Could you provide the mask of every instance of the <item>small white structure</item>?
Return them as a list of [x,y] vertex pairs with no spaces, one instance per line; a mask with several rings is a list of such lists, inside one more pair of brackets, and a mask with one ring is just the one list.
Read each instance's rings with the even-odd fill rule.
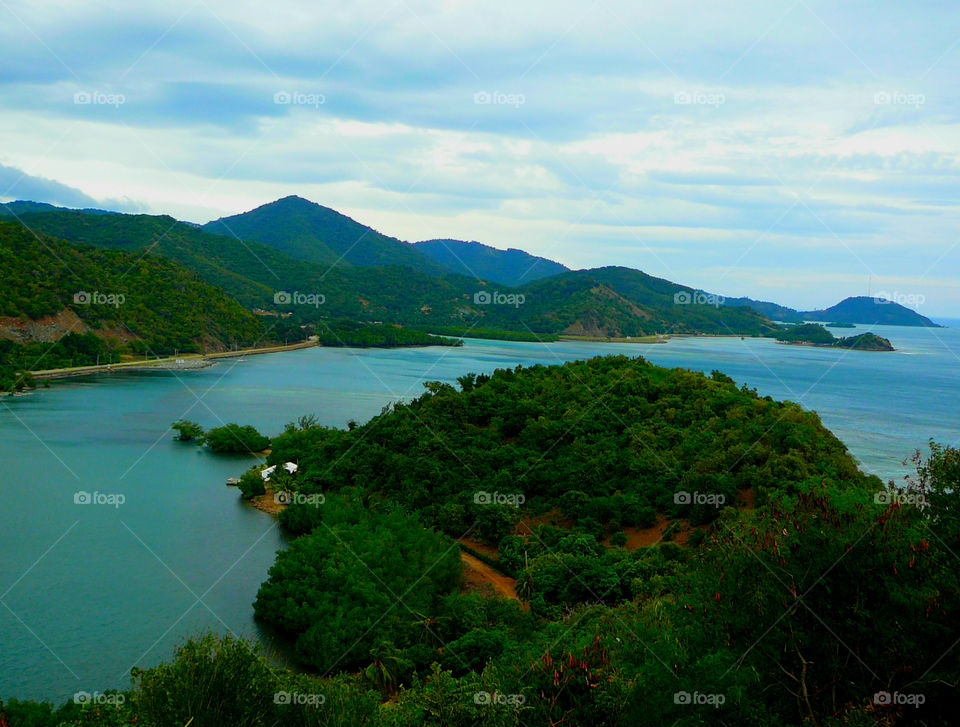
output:
[[[262,470],[261,473],[262,478],[265,482],[269,480],[271,476],[276,469],[277,465],[274,465]],[[293,462],[285,462],[282,466],[288,473],[292,474],[296,473],[298,469],[298,465]]]

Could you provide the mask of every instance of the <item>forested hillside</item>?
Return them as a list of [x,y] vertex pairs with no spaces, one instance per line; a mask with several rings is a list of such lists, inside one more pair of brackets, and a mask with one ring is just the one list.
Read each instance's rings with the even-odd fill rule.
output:
[[254,343],[264,330],[257,318],[221,290],[204,281],[192,271],[160,255],[127,252],[74,245],[43,234],[37,235],[15,222],[0,222],[0,270],[5,284],[0,289],[0,315],[4,316],[3,336],[22,343],[37,340],[53,341],[69,332],[93,332],[119,350],[136,353],[211,350]]
[[[812,413],[735,386],[727,377],[658,368],[639,359],[611,358],[461,377],[459,389],[431,382],[425,395],[346,431],[320,427],[308,416],[273,439],[269,463],[298,462],[299,470],[270,483],[287,494],[281,522],[296,538],[279,556],[255,602],[256,617],[289,640],[305,674],[272,666],[255,648],[230,637],[205,636],[187,642],[168,665],[133,670],[134,687],[109,704],[51,706],[11,700],[6,706],[11,725],[251,725],[556,727],[563,724],[655,727],[712,725],[952,725],[960,658],[950,647],[960,609],[960,584],[951,545],[960,540],[960,452],[933,444],[905,489],[884,489],[876,478],[863,475],[843,446]],[[463,580],[457,541],[516,584],[516,597],[502,597]],[[656,537],[626,538],[623,530]]]

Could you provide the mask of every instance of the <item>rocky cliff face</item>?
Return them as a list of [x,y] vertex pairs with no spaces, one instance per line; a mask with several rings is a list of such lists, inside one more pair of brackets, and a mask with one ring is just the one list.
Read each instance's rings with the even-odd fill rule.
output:
[[0,337],[16,341],[18,343],[43,342],[54,342],[70,332],[85,333],[90,330],[89,326],[78,317],[75,312],[69,309],[63,309],[59,313],[34,320],[27,320],[16,317],[0,317]]

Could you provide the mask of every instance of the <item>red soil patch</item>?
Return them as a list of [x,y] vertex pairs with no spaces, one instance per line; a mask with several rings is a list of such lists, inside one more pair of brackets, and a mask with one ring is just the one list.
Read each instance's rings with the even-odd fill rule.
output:
[[491,590],[505,598],[520,601],[516,591],[516,583],[515,579],[505,576],[467,552],[461,550],[461,558],[464,563],[464,571],[468,586],[480,590]]

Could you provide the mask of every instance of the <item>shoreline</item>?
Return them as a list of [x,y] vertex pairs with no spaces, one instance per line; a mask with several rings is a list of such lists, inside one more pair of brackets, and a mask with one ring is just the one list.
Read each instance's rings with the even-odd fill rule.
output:
[[212,366],[216,360],[222,359],[282,352],[319,346],[317,341],[307,341],[293,344],[202,354],[189,354],[139,361],[131,361],[107,364],[35,371],[30,372],[35,380],[45,380],[76,377],[91,374],[154,369],[165,370],[193,370]]

